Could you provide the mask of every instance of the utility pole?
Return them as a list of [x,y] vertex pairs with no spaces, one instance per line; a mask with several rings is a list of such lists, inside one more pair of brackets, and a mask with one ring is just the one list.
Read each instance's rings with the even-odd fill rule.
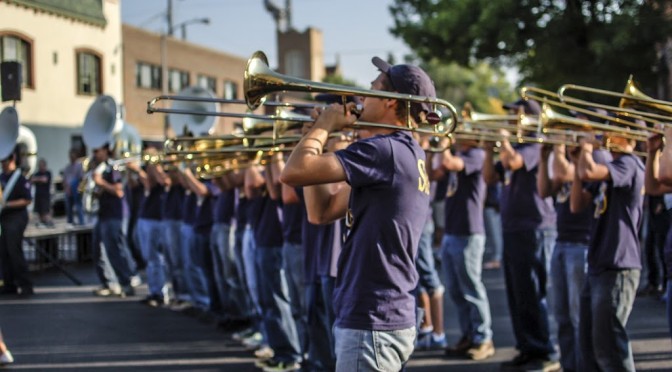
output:
[[174,32],[173,27],[173,11],[172,0],[167,0],[167,7],[166,18],[168,30],[167,32],[169,36],[173,36]]

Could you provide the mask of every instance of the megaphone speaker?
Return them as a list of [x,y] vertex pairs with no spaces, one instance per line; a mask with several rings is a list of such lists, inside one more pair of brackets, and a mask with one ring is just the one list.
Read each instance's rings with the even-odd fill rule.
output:
[[21,101],[21,63],[14,61],[6,61],[0,63],[0,82],[2,89],[2,101]]

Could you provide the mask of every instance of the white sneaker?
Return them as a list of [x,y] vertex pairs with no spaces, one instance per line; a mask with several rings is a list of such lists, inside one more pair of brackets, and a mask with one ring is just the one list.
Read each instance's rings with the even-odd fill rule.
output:
[[11,364],[14,362],[14,359],[10,351],[8,350],[7,350],[2,354],[0,356],[0,365],[4,365]]
[[242,344],[248,348],[251,349],[255,349],[259,347],[262,343],[263,341],[263,337],[261,333],[257,332],[254,333],[254,334],[249,337],[242,340]]
[[130,278],[130,283],[131,287],[135,288],[141,285],[142,284],[142,280],[140,276],[139,275],[135,275]]
[[274,354],[274,351],[268,346],[262,346],[262,347],[255,351],[254,353],[255,357],[261,360],[267,360],[273,358]]

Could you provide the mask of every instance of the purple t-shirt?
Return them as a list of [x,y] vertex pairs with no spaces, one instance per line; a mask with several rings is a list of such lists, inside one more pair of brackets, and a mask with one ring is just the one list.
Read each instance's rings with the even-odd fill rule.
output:
[[196,218],[197,206],[197,197],[195,193],[191,192],[187,193],[185,190],[185,195],[183,199],[183,221],[185,224],[193,226]]
[[153,220],[161,220],[162,216],[161,210],[162,208],[161,204],[163,197],[164,191],[164,187],[158,184],[151,188],[149,194],[145,197],[143,202],[140,208],[139,218]]
[[216,199],[220,194],[220,189],[209,180],[203,181],[203,183],[209,190],[209,195],[202,198],[197,198],[197,205],[196,216],[194,222],[194,232],[198,234],[209,235],[211,231],[213,223],[213,207]]
[[448,172],[448,184],[445,202],[445,234],[462,236],[485,233],[483,211],[486,192],[486,185],[482,176],[482,172],[485,155],[484,149],[472,148],[465,151],[460,151],[455,154],[464,161],[464,169],[459,172]]
[[[570,209],[570,198],[572,183],[568,182],[562,185],[561,189],[555,197],[556,204],[557,220],[558,242],[565,242],[578,243],[588,245],[595,220],[591,208],[587,208],[577,213],[572,213]],[[594,161],[600,164],[605,164],[613,160],[609,152],[605,150],[594,150],[593,155]]]
[[262,248],[281,248],[283,245],[282,224],[281,219],[282,211],[281,203],[271,199],[269,196],[265,195],[260,197],[252,199],[253,203],[253,207],[249,211],[249,217],[252,222],[253,229],[256,246]]
[[214,209],[213,211],[214,215],[214,223],[218,223],[230,225],[234,216],[235,212],[235,204],[237,196],[237,192],[236,189],[231,189],[226,191],[221,192],[216,199]]
[[296,203],[283,204],[282,208],[283,216],[282,226],[283,230],[283,237],[284,241],[294,244],[301,244],[302,239],[301,234],[302,222],[306,214],[305,207],[303,203],[298,202]]
[[418,278],[414,260],[429,207],[429,182],[425,169],[425,154],[418,144],[407,132],[398,131],[388,135],[381,135],[359,141],[335,153],[342,165],[348,182],[352,188],[346,220],[349,230],[338,261],[338,270],[334,293],[335,325],[344,328],[371,330],[398,330],[415,326],[415,298],[413,294]]
[[[120,198],[106,191],[103,190],[99,198],[99,209],[98,216],[100,220],[113,219],[123,219],[123,198]],[[114,185],[119,184],[123,181],[120,172],[114,169],[110,166],[108,166],[101,176],[107,182]]]
[[611,180],[589,184],[587,189],[593,194],[595,207],[594,212],[597,219],[588,252],[588,273],[597,274],[606,270],[631,269],[641,269],[639,236],[638,235],[642,220],[643,190],[644,184],[644,166],[640,159],[630,154],[625,154],[606,164],[609,170]]
[[500,161],[495,165],[503,182],[500,197],[502,228],[503,232],[515,232],[556,227],[556,215],[551,197],[541,198],[538,193],[536,180],[538,166],[540,158],[540,144],[517,144],[512,146],[522,156],[524,163],[523,167],[515,171],[505,170]]
[[181,185],[177,184],[171,186],[169,191],[163,195],[163,218],[167,220],[181,220],[183,216],[182,215],[183,205],[185,197],[185,193],[184,189]]
[[[11,192],[7,197],[7,201],[10,201],[22,199],[32,200],[30,185],[28,181],[23,175],[19,175]],[[20,214],[27,214],[27,207],[23,207],[21,208],[3,208],[0,213],[0,217],[5,218],[18,216]],[[0,183],[3,190],[6,189],[6,186],[10,179],[13,173],[4,173],[0,174]]]

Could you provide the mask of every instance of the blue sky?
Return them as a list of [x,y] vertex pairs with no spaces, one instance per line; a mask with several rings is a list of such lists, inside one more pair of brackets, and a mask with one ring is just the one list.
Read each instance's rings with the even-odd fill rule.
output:
[[[362,86],[367,87],[376,74],[376,70],[370,62],[372,56],[377,55],[385,59],[390,52],[399,63],[410,51],[402,41],[393,37],[389,31],[393,21],[388,9],[391,0],[292,0],[292,23],[295,28],[301,31],[310,26],[320,29],[323,33],[326,64],[333,64],[339,54],[344,77],[354,80]],[[187,26],[187,41],[247,58],[256,50],[262,50],[267,54],[272,66],[276,65],[277,58],[274,21],[263,5],[263,0],[173,0],[173,24],[196,18],[210,17],[210,25],[195,24]],[[122,22],[157,32],[166,31],[165,12],[168,0],[122,0]],[[279,5],[284,4],[284,0],[274,0]],[[181,37],[180,30],[176,30],[176,36]]]

